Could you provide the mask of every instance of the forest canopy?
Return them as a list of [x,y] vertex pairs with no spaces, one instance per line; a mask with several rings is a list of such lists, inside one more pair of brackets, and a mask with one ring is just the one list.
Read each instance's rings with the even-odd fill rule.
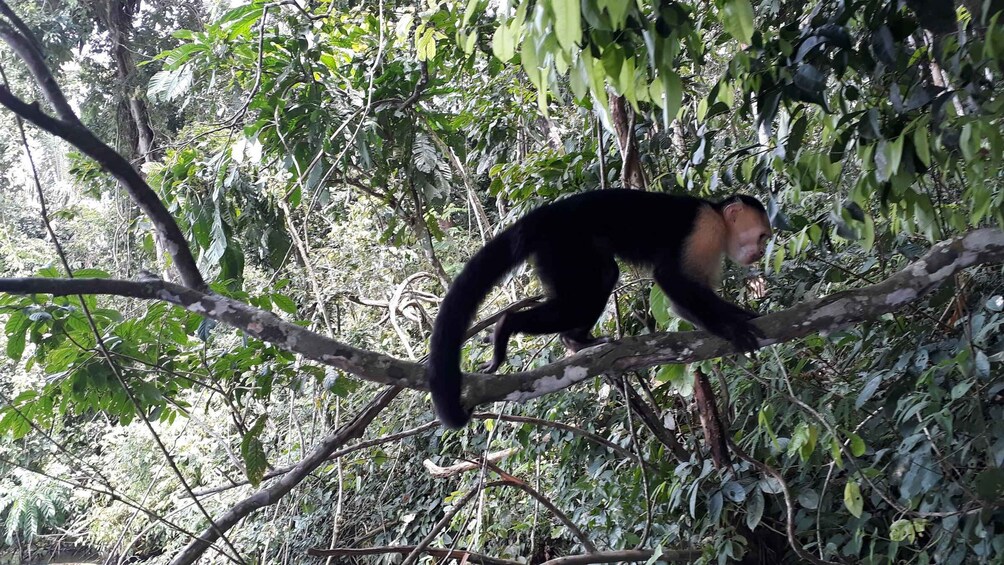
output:
[[[72,558],[93,563],[719,563],[995,563],[1004,558],[1004,102],[1004,1],[724,0],[688,3],[658,0],[232,1],[0,1],[0,176],[0,564]],[[464,399],[477,410],[467,428],[447,431],[434,418],[424,371],[431,327],[446,290],[474,251],[530,210],[577,193],[602,189],[641,190],[719,199],[740,192],[763,200],[774,230],[764,260],[749,268],[726,266],[720,294],[760,314],[761,347],[747,356],[676,316],[649,272],[627,264],[594,332],[615,340],[570,356],[554,336],[514,335],[502,374],[465,376]],[[469,374],[491,356],[490,327],[507,311],[534,305],[546,291],[529,264],[511,272],[483,303],[462,354]]]

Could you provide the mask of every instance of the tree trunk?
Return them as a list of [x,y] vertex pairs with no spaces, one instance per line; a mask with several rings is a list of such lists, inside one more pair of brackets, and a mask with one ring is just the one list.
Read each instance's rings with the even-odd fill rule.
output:
[[635,114],[629,111],[626,100],[623,96],[618,95],[611,97],[611,110],[614,126],[619,142],[619,147],[623,164],[621,177],[623,186],[629,188],[644,189],[647,185],[638,150],[638,144],[634,129],[635,121]]

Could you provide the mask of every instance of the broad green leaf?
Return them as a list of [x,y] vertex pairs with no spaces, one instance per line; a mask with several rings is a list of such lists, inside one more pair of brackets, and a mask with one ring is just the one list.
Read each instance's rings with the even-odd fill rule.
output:
[[989,358],[983,350],[977,350],[974,360],[974,363],[978,376],[985,379],[990,377],[990,372],[991,370]]
[[551,4],[555,19],[554,27],[558,41],[562,48],[570,51],[581,38],[582,34],[582,30],[580,4],[579,0],[551,0]]
[[894,141],[880,140],[875,148],[874,157],[876,179],[880,182],[888,181],[898,169],[902,155],[903,143],[903,137],[901,136]]
[[763,515],[765,504],[764,496],[759,488],[755,488],[751,491],[747,505],[746,524],[750,530],[754,530],[760,522]]
[[927,520],[922,518],[912,520],[906,519],[901,519],[897,520],[890,525],[890,539],[895,542],[899,542],[908,541],[912,543],[916,542],[917,536],[925,531],[927,524]]
[[863,499],[860,491],[860,487],[856,481],[848,481],[845,486],[844,495],[844,503],[851,514],[858,518],[861,517],[863,510]]
[[929,132],[927,128],[923,126],[919,126],[914,130],[913,139],[914,147],[916,154],[923,164],[929,167],[931,164],[931,158],[929,140]]
[[260,436],[267,421],[267,416],[263,415],[258,418],[253,426],[244,436],[241,441],[240,448],[241,454],[246,467],[246,474],[250,483],[256,487],[260,484],[267,466],[267,461],[262,442],[261,443]]
[[282,310],[290,314],[297,314],[297,305],[292,299],[285,295],[277,293],[273,293],[271,296],[272,302]]
[[813,489],[809,488],[800,492],[797,498],[800,504],[805,508],[810,510],[814,510],[818,508],[819,500],[819,494]]
[[682,101],[682,83],[680,77],[677,73],[670,71],[661,72],[661,80],[663,88],[663,95],[662,104],[664,125],[668,126],[676,116],[679,111]]
[[962,128],[959,140],[959,147],[966,161],[972,161],[975,157],[979,144],[979,140],[973,134],[973,123],[967,123]]
[[466,27],[477,10],[480,0],[468,0],[463,17],[462,22],[462,27]]
[[870,214],[866,214],[861,231],[861,238],[862,236],[861,245],[865,251],[870,251],[874,245],[875,237],[875,226],[874,221]]
[[693,393],[694,382],[685,364],[670,364],[662,366],[656,374],[656,380],[670,385],[681,396],[689,398]]
[[816,426],[807,424],[803,422],[798,425],[792,434],[788,447],[788,453],[791,454],[798,452],[802,461],[808,460],[815,448],[818,436],[818,430]]
[[597,6],[606,10],[610,17],[611,25],[614,30],[623,29],[628,13],[634,4],[634,0],[597,0]]
[[11,314],[5,326],[5,333],[7,337],[6,353],[11,359],[20,360],[26,345],[26,332],[31,324],[30,318],[20,311]]
[[665,328],[669,322],[670,318],[670,302],[668,298],[658,285],[652,285],[649,296],[651,313],[660,327]]
[[750,0],[726,0],[719,14],[723,25],[728,33],[741,42],[748,45],[751,41],[754,30],[754,15],[752,6]]
[[860,392],[855,402],[855,408],[860,408],[875,394],[882,382],[882,373],[876,375],[871,379],[868,382]]
[[773,431],[771,422],[774,415],[774,411],[772,407],[768,405],[764,405],[758,413],[758,425],[764,428],[775,443],[777,440],[775,433]]
[[785,258],[785,250],[784,246],[778,246],[778,248],[774,255],[773,260],[773,272],[778,273],[780,272],[784,262]]
[[866,449],[866,444],[862,438],[857,434],[853,432],[849,434],[850,440],[850,450],[852,454],[856,457],[861,457],[865,453]]
[[737,481],[729,481],[723,485],[722,492],[727,499],[736,503],[741,503],[746,500],[746,493],[744,488]]
[[977,474],[974,481],[976,494],[981,498],[987,501],[997,501],[1004,497],[1004,469],[996,468],[989,468]]
[[724,506],[724,500],[722,492],[718,491],[711,495],[708,504],[708,515],[707,520],[712,524],[717,524],[721,517],[721,513]]
[[494,55],[500,60],[504,62],[509,62],[515,54],[515,34],[510,31],[510,26],[502,24],[498,26],[493,36],[492,47]]
[[546,89],[545,76],[540,66],[540,61],[533,41],[523,41],[521,45],[521,60],[523,68],[531,82],[535,86],[538,91]]
[[466,34],[463,41],[463,50],[466,55],[471,55],[474,51],[478,36],[478,32],[471,32],[473,33]]

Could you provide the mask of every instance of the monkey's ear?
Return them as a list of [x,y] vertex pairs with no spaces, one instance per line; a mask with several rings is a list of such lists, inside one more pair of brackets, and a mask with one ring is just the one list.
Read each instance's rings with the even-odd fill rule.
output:
[[722,211],[723,216],[727,222],[735,222],[739,215],[742,211],[744,207],[741,202],[732,202],[724,207]]

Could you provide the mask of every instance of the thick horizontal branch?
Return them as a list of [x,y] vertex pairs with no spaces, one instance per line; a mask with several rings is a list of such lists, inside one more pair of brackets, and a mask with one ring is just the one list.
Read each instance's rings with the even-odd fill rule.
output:
[[[757,318],[754,323],[767,337],[758,343],[761,347],[819,333],[828,333],[896,311],[930,293],[960,270],[977,265],[1004,262],[1004,231],[986,227],[937,244],[922,257],[880,283],[802,303],[786,310]],[[500,400],[523,401],[545,395],[602,374],[617,374],[665,364],[690,363],[736,353],[735,349],[728,343],[705,332],[675,332],[630,337],[583,350],[577,354],[532,371],[508,375],[479,375],[465,381],[465,403],[469,406]]]
[[373,382],[416,389],[426,389],[422,365],[353,347],[328,338],[281,319],[274,314],[217,294],[210,294],[161,280],[132,281],[112,279],[17,278],[13,279],[0,279],[0,291],[12,294],[48,294],[56,296],[83,295],[110,295],[162,301],[176,305],[196,314],[239,328],[254,337],[321,363],[332,366]]
[[[23,279],[0,279],[0,293],[49,295],[104,294],[164,301],[243,330],[252,336],[321,363],[330,365],[369,381],[427,391],[423,365],[346,345],[284,321],[272,314],[228,298],[161,281],[129,281],[105,279],[63,279],[31,278]],[[929,293],[962,269],[982,264],[1004,262],[1004,232],[997,229],[980,229],[933,246],[927,254],[883,282],[851,291],[844,291],[759,318],[753,322],[768,336],[760,341],[761,346],[792,340],[812,334],[830,332],[895,311]],[[465,401],[468,406],[499,400],[523,401],[554,392],[601,374],[617,374],[665,364],[694,362],[736,353],[729,343],[703,332],[674,332],[631,337],[588,349],[536,370],[508,375],[471,375],[465,379]]]
[[[308,555],[320,557],[357,557],[373,555],[399,554],[406,555],[412,552],[417,546],[411,545],[409,546],[388,546],[365,548],[336,548],[328,549],[312,548],[307,550]],[[475,563],[485,565],[521,565],[521,562],[497,558],[461,549],[435,548],[425,548],[423,552],[438,559],[451,558],[463,562]]]
[[[560,557],[546,561],[541,565],[581,565],[646,561],[656,554],[653,550],[615,550],[588,554]],[[670,550],[661,552],[656,562],[691,562],[701,557],[702,552],[698,550]]]

